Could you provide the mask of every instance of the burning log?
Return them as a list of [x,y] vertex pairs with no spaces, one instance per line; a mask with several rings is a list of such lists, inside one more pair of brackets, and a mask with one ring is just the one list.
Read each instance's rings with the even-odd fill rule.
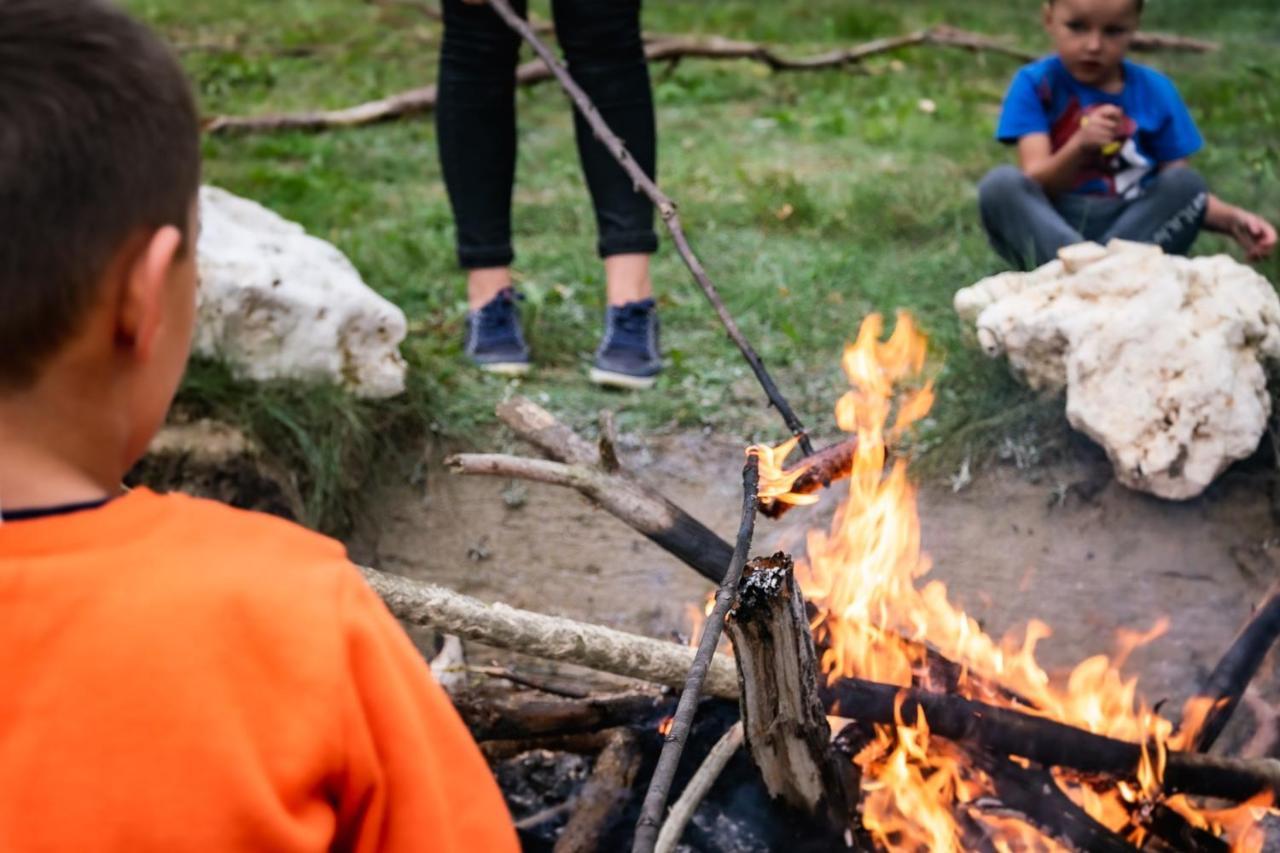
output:
[[[1136,778],[1144,746],[1096,734],[1052,720],[955,696],[951,696],[844,677],[823,690],[824,703],[833,704],[842,716],[887,725],[914,725],[923,712],[932,734],[1000,755],[1018,756],[1044,765],[1121,778]],[[1169,752],[1165,757],[1164,784],[1168,791],[1223,798],[1242,802],[1262,792],[1280,792],[1280,761],[1274,759],[1246,760],[1182,752]]]
[[[825,448],[802,460],[798,465],[783,472],[783,477],[787,479],[799,473],[789,490],[795,494],[811,494],[829,486],[832,482],[849,477],[858,440],[854,437]],[[761,500],[761,514],[774,519],[780,518],[794,505],[774,499]]]
[[593,853],[601,849],[604,836],[618,817],[618,813],[629,797],[643,758],[639,736],[633,730],[623,728],[614,730],[597,759],[591,775],[579,796],[572,815],[554,846],[555,853]]
[[741,712],[748,748],[770,794],[805,813],[821,817],[842,828],[848,825],[856,807],[858,788],[853,764],[839,759],[830,747],[831,731],[819,696],[817,661],[803,599],[793,577],[791,559],[782,553],[752,561],[738,589],[739,600],[726,623],[737,661],[741,691]]
[[966,752],[977,767],[981,768],[992,780],[1000,805],[1015,812],[1045,833],[1069,845],[1074,849],[1096,853],[1135,853],[1136,848],[1110,829],[1097,822],[1063,792],[1047,769],[1021,766],[1007,759],[967,748]]
[[526,694],[496,696],[466,692],[452,696],[455,706],[477,740],[508,739],[526,739],[556,735],[590,732],[660,717],[669,711],[672,700],[657,693],[639,692],[618,693],[577,699],[558,699]]
[[[682,687],[695,652],[689,647],[566,619],[523,611],[501,604],[489,605],[440,587],[363,568],[366,579],[394,614],[405,623],[432,627],[489,645],[675,687]],[[1141,745],[1083,731],[1051,720],[958,697],[846,678],[820,689],[824,705],[834,704],[842,715],[888,725],[895,723],[894,707],[898,692],[903,692],[902,720],[910,725],[922,708],[935,735],[979,743],[988,751],[1021,756],[1041,764],[1128,778],[1134,776],[1141,757]],[[1166,755],[1165,780],[1170,790],[1242,801],[1261,791],[1280,791],[1280,761],[1273,759],[1239,759],[1172,751]],[[703,692],[708,696],[729,699],[740,697],[735,663],[722,655],[712,658]]]
[[1272,586],[1214,669],[1199,694],[1208,710],[1203,723],[1193,737],[1191,748],[1199,752],[1207,752],[1214,744],[1234,713],[1246,689],[1280,634],[1280,581]]

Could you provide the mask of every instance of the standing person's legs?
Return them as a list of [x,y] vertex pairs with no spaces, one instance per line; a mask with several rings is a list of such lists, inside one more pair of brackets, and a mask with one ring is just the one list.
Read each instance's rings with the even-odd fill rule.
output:
[[[625,142],[629,152],[646,175],[654,176],[656,163],[656,134],[652,94],[641,34],[639,0],[552,0],[558,38],[570,73],[591,99],[610,128]],[[598,251],[605,260],[609,304],[619,305],[651,296],[647,259],[657,248],[652,205],[594,135],[583,117],[575,112],[575,131],[579,155],[595,211],[598,234]]]
[[1202,227],[1207,209],[1208,193],[1207,183],[1195,170],[1185,167],[1178,167],[1159,174],[1147,188],[1142,196],[1128,205],[1103,236],[1102,242],[1115,238],[1158,244],[1169,254],[1186,254]]
[[[503,374],[522,374],[530,368],[529,352],[520,327],[515,293],[511,288],[511,204],[515,172],[516,146],[515,68],[521,39],[486,5],[443,0],[444,36],[441,52],[436,113],[437,138],[443,174],[455,220],[458,261],[468,272],[467,285],[469,309],[464,344],[466,355],[484,370]],[[519,14],[524,14],[527,0],[512,0]]]
[[[444,36],[441,50],[436,113],[437,139],[444,180],[455,219],[459,265],[468,270],[468,293],[471,310],[479,309],[510,285],[509,266],[514,257],[511,242],[511,203],[516,161],[515,72],[520,40],[489,6],[465,3],[460,0],[443,0]],[[514,0],[513,5],[523,15],[527,0]]]
[[1030,269],[1054,259],[1059,248],[1079,242],[1084,239],[1079,231],[1069,225],[1051,202],[1041,187],[1014,166],[1002,165],[988,172],[978,185],[979,205],[983,225],[994,250],[1017,269]]
[[[646,388],[653,384],[662,365],[658,345],[658,324],[652,292],[649,257],[657,248],[652,205],[594,135],[582,115],[575,113],[575,131],[579,154],[596,214],[599,253],[605,262],[607,297],[605,332],[590,375],[598,383],[628,388]],[[571,75],[591,99],[610,128],[624,141],[630,154],[645,173],[653,177],[656,166],[656,136],[653,101],[640,27],[640,0],[552,0],[558,37]]]

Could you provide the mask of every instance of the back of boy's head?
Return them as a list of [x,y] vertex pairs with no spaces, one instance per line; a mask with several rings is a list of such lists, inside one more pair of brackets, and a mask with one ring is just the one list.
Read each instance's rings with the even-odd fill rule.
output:
[[167,225],[178,226],[191,243],[189,211],[199,183],[199,124],[194,98],[177,59],[155,35],[108,0],[0,0],[0,343],[0,393],[30,387],[46,360],[74,335],[92,307],[107,266],[133,234]]

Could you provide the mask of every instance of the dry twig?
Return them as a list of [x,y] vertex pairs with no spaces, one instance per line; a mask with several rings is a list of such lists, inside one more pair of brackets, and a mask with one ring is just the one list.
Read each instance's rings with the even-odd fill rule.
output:
[[634,853],[652,853],[654,848],[672,783],[712,661],[715,657],[725,618],[734,602],[751,543],[757,511],[759,474],[758,457],[751,454],[743,470],[743,505],[740,526],[732,559],[716,594],[715,605],[704,624],[696,655],[692,664],[669,731],[648,789],[637,825],[632,849]]
[[727,730],[712,748],[702,764],[687,784],[671,810],[659,833],[654,853],[673,853],[687,824],[730,760],[743,745],[744,738],[742,722],[737,722]]

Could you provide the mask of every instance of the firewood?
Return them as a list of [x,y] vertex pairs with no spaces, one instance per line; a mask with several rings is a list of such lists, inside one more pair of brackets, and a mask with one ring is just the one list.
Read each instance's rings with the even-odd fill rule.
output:
[[1064,793],[1047,770],[1037,767],[1023,767],[1001,756],[996,756],[966,745],[965,750],[971,761],[991,778],[1000,806],[1013,811],[1046,834],[1068,845],[1073,849],[1090,853],[1136,853],[1136,848],[1119,835],[1095,820]]
[[673,703],[671,698],[649,692],[635,692],[599,695],[581,699],[549,698],[536,694],[493,695],[474,691],[452,695],[454,704],[476,740],[505,739],[521,739],[586,732],[655,720],[668,713]]
[[[696,651],[688,646],[639,636],[601,626],[517,609],[500,603],[491,605],[438,586],[364,567],[365,579],[397,618],[408,624],[434,628],[477,642],[550,660],[554,660],[677,688],[682,687]],[[726,655],[713,658],[704,691],[709,696],[737,700],[738,690],[735,665]]]
[[716,594],[714,607],[704,623],[696,654],[692,663],[674,716],[645,797],[633,840],[632,853],[650,853],[654,850],[670,790],[704,685],[713,662],[728,611],[734,603],[751,544],[758,507],[759,459],[755,454],[750,454],[742,474],[743,501],[740,524],[734,552],[729,566]]
[[[1040,764],[1123,778],[1134,778],[1141,760],[1142,746],[1089,732],[1050,719],[953,696],[848,678],[841,679],[822,690],[824,704],[835,707],[840,715],[889,726],[896,722],[895,706],[901,701],[901,720],[911,726],[923,711],[932,734],[997,754],[1023,757]],[[1169,791],[1243,801],[1263,791],[1280,792],[1280,762],[1274,759],[1244,760],[1184,752],[1167,753],[1164,785]]]
[[739,721],[729,728],[721,738],[712,748],[671,809],[659,833],[654,853],[674,853],[685,828],[699,806],[719,777],[724,768],[742,746],[744,737],[742,723]]
[[601,850],[604,837],[618,816],[618,811],[627,801],[643,758],[639,736],[632,730],[622,728],[614,730],[607,744],[598,757],[592,772],[578,798],[571,817],[554,846],[555,853],[594,853]]
[[[799,494],[811,494],[829,486],[835,481],[849,477],[857,445],[856,436],[825,448],[804,459],[798,465],[786,470],[789,475],[798,469],[802,471],[791,487],[791,492]],[[794,505],[771,499],[761,500],[761,514],[777,520]]]
[[609,472],[601,468],[501,454],[462,453],[448,457],[445,461],[450,469],[460,474],[511,477],[572,488],[681,559],[711,581],[722,578],[731,556],[731,550],[726,542],[683,510],[623,471]]
[[[501,604],[489,605],[443,588],[365,568],[362,572],[393,614],[409,624],[431,627],[482,643],[668,686],[682,687],[695,652],[689,647],[566,619],[523,611]],[[910,725],[922,707],[935,735],[953,740],[977,742],[991,752],[1021,756],[1044,765],[1128,778],[1136,773],[1142,746],[1099,735],[1031,714],[966,699],[844,677],[821,689],[823,703],[841,714],[874,723],[893,724],[896,693],[904,691],[903,718]],[[1167,755],[1165,780],[1171,791],[1242,801],[1263,790],[1280,791],[1280,759],[1241,759],[1172,751]],[[712,659],[703,692],[708,696],[736,700],[740,696],[735,662],[719,654]]]
[[1203,723],[1193,739],[1192,748],[1196,751],[1205,752],[1211,748],[1231,718],[1249,684],[1280,635],[1280,582],[1276,582],[1269,590],[1216,666],[1199,693],[1199,697],[1210,704],[1210,709]]
[[605,729],[596,731],[518,739],[508,739],[490,740],[479,742],[480,751],[490,763],[503,761],[532,750],[542,750],[552,752],[564,752],[582,755],[595,755],[605,748],[615,729]]
[[817,661],[805,608],[789,557],[780,553],[771,558],[753,560],[739,587],[738,600],[727,625],[739,671],[741,713],[747,746],[770,794],[799,810],[842,827],[850,823],[859,795],[851,764],[839,758],[830,747],[831,733],[824,707],[819,698]]

